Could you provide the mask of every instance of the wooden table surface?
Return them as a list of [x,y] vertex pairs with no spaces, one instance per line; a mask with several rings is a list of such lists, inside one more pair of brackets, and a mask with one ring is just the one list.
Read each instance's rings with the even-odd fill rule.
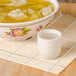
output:
[[[59,13],[54,16],[54,22],[52,22],[48,28],[51,28],[59,30],[63,33],[62,43],[63,43],[62,51],[59,58],[58,57],[58,61],[52,66],[54,67],[51,67],[52,69],[49,68],[49,71],[47,71],[47,68],[53,64],[49,62],[53,62],[51,61],[53,60],[49,61],[42,59],[39,58],[39,55],[35,56],[34,55],[35,59],[27,65],[23,65],[25,64],[24,61],[25,60],[27,64],[28,62],[26,61],[30,61],[29,59],[31,55],[31,52],[28,56],[28,53],[26,53],[27,58],[23,57],[17,56],[16,55],[17,54],[22,55],[23,55],[24,51],[23,53],[18,51],[18,52],[15,53],[16,54],[12,56],[10,58],[10,54],[8,53],[11,53],[11,55],[14,53],[12,52],[10,51],[14,51],[10,49],[13,48],[15,51],[15,46],[11,46],[11,43],[10,43],[7,45],[8,44],[6,43],[10,41],[5,41],[2,39],[1,38],[0,44],[1,42],[0,47],[0,76],[76,76],[76,12],[75,7],[76,9],[76,5],[75,3],[71,4],[73,3],[68,4],[66,3],[60,4],[60,7],[61,5],[60,10],[61,10],[63,14]],[[31,48],[33,50],[34,50],[34,49],[36,45],[34,42],[33,45],[32,44],[32,42],[28,42],[28,46],[26,44],[26,47]],[[16,46],[16,47],[21,46],[21,43],[16,43],[15,42]],[[46,64],[42,64],[42,65],[41,67],[41,63],[40,59],[41,60]],[[16,60],[19,58],[21,58],[21,62],[20,60]],[[15,57],[17,58],[17,59],[12,59]],[[4,52],[6,52],[5,48],[6,50],[7,48],[7,53]],[[22,42],[23,46],[24,44],[24,42]],[[35,62],[39,64],[36,65]],[[38,68],[36,68],[32,67],[34,66]],[[32,47],[28,47],[29,46],[31,46],[32,45]],[[13,41],[12,44],[14,44],[14,43]],[[33,52],[32,54],[32,56],[34,52],[32,51]],[[40,62],[35,61],[37,60]],[[57,60],[52,61],[54,62]],[[8,46],[9,44],[10,46],[10,47]],[[5,44],[6,46],[4,46]],[[24,46],[23,48],[25,48]],[[14,60],[14,62],[12,61]],[[38,69],[39,68],[41,69]]]

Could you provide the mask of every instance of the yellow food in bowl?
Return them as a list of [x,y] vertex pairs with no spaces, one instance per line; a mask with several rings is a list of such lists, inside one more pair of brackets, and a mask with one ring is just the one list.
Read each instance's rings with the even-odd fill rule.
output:
[[[10,2],[9,4],[7,0],[4,0],[7,2],[0,3],[0,23],[15,23],[26,22],[38,19],[42,18],[50,14],[54,11],[54,7],[53,3],[50,3],[52,2],[45,0],[47,1],[43,0],[26,0],[28,1],[24,0],[17,0],[17,3],[16,0],[9,0]],[[0,0],[1,1],[3,0]],[[5,3],[7,4],[4,4]]]

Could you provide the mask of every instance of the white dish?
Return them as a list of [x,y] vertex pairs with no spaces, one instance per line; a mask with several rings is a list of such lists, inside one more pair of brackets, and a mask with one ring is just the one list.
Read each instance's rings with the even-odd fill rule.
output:
[[[29,21],[29,22],[22,22],[22,23],[0,23],[0,37],[2,37],[10,40],[16,40],[16,41],[25,40],[30,38],[33,37],[37,31],[39,31],[44,28],[44,26],[46,26],[49,23],[50,20],[52,20],[53,16],[58,10],[59,9],[59,4],[57,0],[48,0],[53,3],[55,7],[55,11],[52,12],[52,13],[49,15],[48,16],[38,19],[37,20]],[[19,34],[19,37],[17,33],[19,32],[20,34]],[[26,34],[23,34],[23,32],[25,32]],[[27,32],[24,31],[24,30],[27,30]],[[23,29],[25,29],[23,30]],[[28,33],[28,34],[27,34]]]

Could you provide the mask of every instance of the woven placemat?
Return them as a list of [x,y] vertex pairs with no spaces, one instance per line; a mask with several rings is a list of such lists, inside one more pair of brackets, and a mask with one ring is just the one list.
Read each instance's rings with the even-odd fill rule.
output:
[[20,64],[25,65],[41,70],[48,72],[49,72],[53,73],[58,74],[64,70],[76,57],[76,34],[75,36],[76,32],[76,18],[71,17],[67,15],[68,16],[64,15],[63,15],[59,13],[55,15],[53,20],[50,24],[48,28],[60,30],[63,34],[62,41],[62,51],[59,58],[52,60],[46,60],[40,57],[39,53],[37,49],[37,44],[36,40],[37,42],[36,38],[33,38],[29,40],[21,42],[16,42],[4,40],[3,38],[0,38],[0,58],[4,59]]

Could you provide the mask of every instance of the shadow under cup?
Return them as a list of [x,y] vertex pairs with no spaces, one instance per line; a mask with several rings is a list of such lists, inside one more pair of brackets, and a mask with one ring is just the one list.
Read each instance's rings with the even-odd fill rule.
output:
[[43,30],[38,33],[38,47],[40,55],[44,58],[48,59],[52,59],[58,57],[61,51],[61,41],[62,33],[60,31],[53,29],[45,29],[47,30]]

